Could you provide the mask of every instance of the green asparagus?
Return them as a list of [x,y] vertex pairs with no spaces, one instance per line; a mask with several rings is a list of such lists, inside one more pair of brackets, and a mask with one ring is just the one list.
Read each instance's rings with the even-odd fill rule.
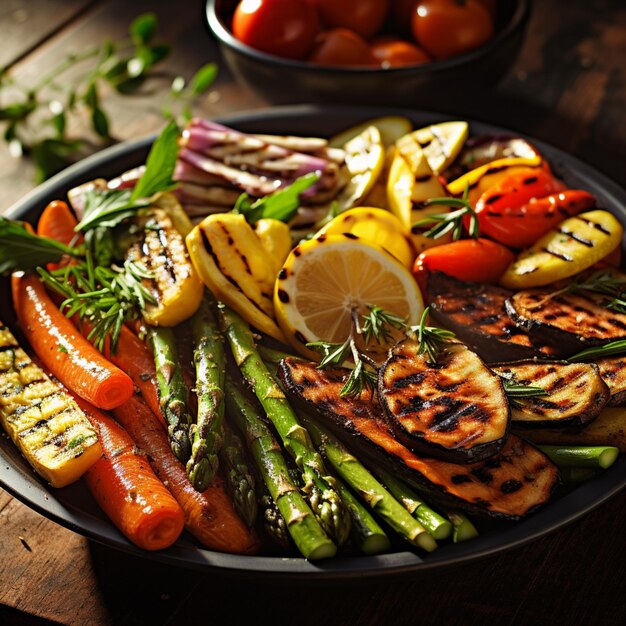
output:
[[288,531],[298,549],[304,557],[313,560],[332,557],[336,552],[336,547],[318,522],[296,486],[291,480],[288,468],[280,447],[256,406],[248,399],[231,377],[227,376],[225,388],[226,392],[226,407],[229,415],[244,436],[256,465],[270,494],[286,523]]
[[619,448],[611,446],[575,446],[553,445],[537,445],[558,467],[581,467],[606,469],[614,463],[619,454]]
[[418,495],[408,486],[403,482],[385,470],[377,467],[374,472],[393,496],[418,520],[435,539],[440,540],[448,538],[452,532],[452,524],[422,501]]
[[341,545],[348,539],[350,531],[350,516],[346,507],[339,496],[334,478],[327,473],[322,458],[315,449],[305,428],[302,427],[283,392],[265,365],[256,349],[253,336],[247,324],[240,316],[225,305],[219,304],[219,310],[222,329],[230,345],[235,361],[263,407],[267,416],[274,425],[285,447],[302,472],[304,481],[303,490],[316,517],[325,530]]
[[159,327],[152,327],[149,332],[150,342],[153,350],[161,410],[168,426],[168,435],[172,451],[181,462],[186,463],[191,453],[191,445],[189,435],[189,427],[192,421],[188,406],[188,389],[184,382],[177,353],[174,333],[171,328]]
[[248,527],[252,527],[255,523],[258,509],[257,504],[257,497],[255,489],[255,481],[246,458],[243,442],[226,421],[223,425],[224,439],[219,455],[221,463],[223,467],[227,490],[231,496],[235,509],[242,519],[247,523]]
[[470,520],[464,514],[457,511],[447,511],[447,516],[453,527],[453,542],[457,543],[478,537],[478,531]]
[[436,541],[416,519],[410,515],[407,511],[345,447],[342,443],[308,416],[303,416],[303,420],[315,442],[338,474],[366,503],[400,535],[410,543],[429,552],[434,550],[437,546]]
[[218,454],[222,444],[222,429],[224,410],[225,355],[222,337],[211,309],[211,303],[207,295],[191,321],[194,346],[194,361],[196,372],[196,381],[195,385],[198,402],[197,421],[190,426],[189,434],[192,442],[191,455],[187,463],[187,472],[192,483],[198,491],[203,491],[209,487],[219,466]]

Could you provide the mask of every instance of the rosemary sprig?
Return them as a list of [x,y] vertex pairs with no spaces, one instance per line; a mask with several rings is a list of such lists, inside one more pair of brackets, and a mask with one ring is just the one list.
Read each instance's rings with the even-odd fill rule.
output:
[[369,305],[369,313],[360,315],[356,309],[352,311],[352,327],[349,335],[343,343],[336,343],[320,341],[307,343],[307,347],[320,353],[322,358],[318,367],[322,368],[334,365],[344,365],[351,357],[354,363],[348,378],[340,391],[340,395],[349,397],[359,395],[366,390],[373,394],[376,388],[378,364],[359,346],[358,338],[361,338],[366,347],[374,339],[378,344],[391,339],[391,328],[406,330],[406,321],[400,316],[374,305]]
[[612,298],[608,303],[604,304],[605,307],[616,312],[626,314],[626,280],[622,277],[616,276],[609,270],[599,270],[586,277],[577,277],[561,290],[556,293],[579,293],[585,291],[606,295]]
[[505,393],[511,406],[517,408],[521,408],[522,404],[518,400],[522,398],[539,397],[548,395],[548,392],[543,388],[538,386],[522,384],[511,375],[500,373],[499,375],[502,381]]
[[412,226],[419,228],[429,226],[432,227],[422,234],[427,237],[434,239],[440,238],[451,232],[455,241],[461,238],[464,224],[464,218],[469,215],[468,232],[469,236],[473,238],[479,238],[479,227],[477,215],[475,211],[469,202],[469,187],[467,187],[462,198],[443,197],[428,200],[424,203],[427,207],[431,205],[457,207],[457,210],[442,214],[433,214],[417,222]]
[[154,297],[141,281],[153,276],[137,262],[126,261],[121,267],[115,265],[109,268],[94,264],[92,255],[89,251],[84,262],[70,265],[51,271],[38,267],[38,273],[45,284],[65,298],[59,307],[68,317],[79,316],[80,320],[92,326],[87,338],[92,341],[98,350],[103,351],[110,336],[110,351],[115,352],[123,324],[128,320],[136,318],[147,304],[156,302]]
[[568,358],[567,360],[573,362],[592,360],[594,359],[624,354],[626,354],[626,340],[617,340],[603,345],[590,347]]
[[456,338],[455,334],[451,331],[436,327],[426,326],[426,322],[429,312],[428,306],[423,313],[418,326],[411,327],[411,331],[416,334],[416,337],[419,344],[418,354],[426,354],[428,362],[432,364],[436,363],[440,352],[444,345],[450,342]]

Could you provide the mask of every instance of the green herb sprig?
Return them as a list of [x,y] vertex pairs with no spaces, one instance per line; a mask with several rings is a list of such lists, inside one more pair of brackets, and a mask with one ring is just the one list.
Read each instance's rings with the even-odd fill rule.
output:
[[437,214],[431,215],[413,224],[413,228],[431,227],[423,235],[429,238],[436,239],[440,238],[451,232],[454,242],[462,237],[465,216],[469,216],[468,231],[469,236],[473,238],[479,238],[479,227],[477,215],[475,211],[469,202],[469,187],[467,187],[462,198],[443,197],[427,200],[424,204],[428,206],[434,205],[443,206],[458,207],[457,210],[442,214]]
[[578,293],[587,291],[609,296],[612,299],[603,306],[616,312],[626,314],[626,281],[623,277],[617,276],[609,270],[598,270],[587,276],[579,277],[575,278],[565,287],[557,293],[569,292],[570,293]]
[[[13,156],[30,156],[35,164],[37,182],[41,182],[79,158],[93,145],[88,139],[69,136],[70,119],[88,117],[90,127],[100,144],[113,142],[111,119],[102,104],[101,95],[104,87],[112,88],[119,96],[138,94],[147,79],[156,75],[154,70],[171,52],[171,45],[156,40],[158,21],[154,13],[146,13],[138,16],[130,25],[128,37],[114,41],[105,38],[101,43],[78,52],[71,52],[58,64],[32,84],[21,83],[7,70],[0,70],[0,126],[3,130],[3,137]],[[212,63],[200,68],[188,83],[180,76],[175,77],[168,92],[162,97],[172,99],[172,106],[166,104],[163,113],[166,118],[176,118],[175,110],[183,109],[181,117],[185,120],[191,116],[191,102],[211,86],[217,74],[217,67]],[[84,70],[73,79],[65,75],[73,68]]]
[[526,385],[518,381],[511,375],[500,373],[499,375],[502,381],[504,389],[510,404],[513,407],[518,408],[522,407],[522,403],[518,401],[523,398],[540,397],[548,395],[548,392],[542,387],[531,385]]
[[301,204],[300,194],[314,185],[320,179],[320,174],[313,172],[300,177],[288,186],[274,193],[252,201],[246,193],[241,194],[236,202],[232,212],[242,214],[252,226],[261,219],[270,218],[285,222],[289,222],[295,215]]
[[430,307],[426,307],[423,313],[418,326],[411,327],[410,331],[416,334],[416,338],[419,344],[418,355],[426,354],[428,362],[432,363],[436,363],[439,355],[444,346],[452,341],[456,338],[455,334],[451,331],[437,327],[426,326],[426,321],[428,317]]

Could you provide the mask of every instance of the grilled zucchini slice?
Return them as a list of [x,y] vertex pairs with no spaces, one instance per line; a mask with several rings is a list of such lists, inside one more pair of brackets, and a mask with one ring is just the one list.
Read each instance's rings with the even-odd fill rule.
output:
[[160,208],[157,204],[137,220],[141,235],[130,247],[127,252],[127,258],[145,268],[151,273],[152,278],[143,280],[157,302],[149,303],[144,307],[143,316],[147,323],[154,326],[175,326],[193,315],[199,307],[203,292],[203,286],[190,261],[185,244],[184,235],[177,229],[176,224],[185,232],[190,226],[180,215],[172,214],[177,205],[169,206],[169,200],[162,198]]
[[493,373],[476,354],[461,343],[451,343],[441,350],[436,363],[431,363],[425,354],[419,354],[419,343],[406,339],[395,346],[379,373],[378,393],[387,423],[398,441],[414,451],[456,463],[468,463],[482,460],[499,452],[505,443],[510,421],[510,410],[500,377]]
[[492,371],[521,385],[540,387],[545,390],[546,396],[516,398],[512,405],[512,421],[514,426],[543,427],[582,427],[597,417],[608,402],[610,395],[609,389],[602,379],[596,367],[590,364],[581,363],[543,362],[529,360],[515,363],[492,365]]
[[623,228],[617,219],[608,211],[594,210],[566,219],[555,229],[551,230],[526,251],[522,252],[506,271],[500,281],[502,286],[512,289],[523,289],[547,285],[575,275],[589,268],[613,251],[621,243]]
[[0,323],[0,421],[8,434],[35,471],[54,487],[63,487],[79,479],[101,456],[102,452],[97,434],[84,414],[70,395],[48,377],[28,356],[20,347],[8,328]]
[[616,357],[607,357],[599,359],[594,362],[602,379],[607,385],[611,394],[608,402],[608,406],[621,406],[626,404],[626,356],[618,356]]

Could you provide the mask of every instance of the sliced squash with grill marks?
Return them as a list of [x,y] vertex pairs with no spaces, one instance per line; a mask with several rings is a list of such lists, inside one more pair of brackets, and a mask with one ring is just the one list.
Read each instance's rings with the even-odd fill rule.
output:
[[131,245],[127,253],[127,259],[136,263],[148,270],[152,277],[143,281],[154,297],[156,303],[149,303],[144,307],[143,316],[147,323],[154,326],[175,326],[188,318],[195,313],[201,302],[203,290],[202,284],[189,258],[185,244],[184,236],[179,230],[186,231],[190,226],[178,215],[173,214],[178,203],[171,205],[168,199],[160,199],[160,209],[158,203],[145,214],[137,219],[140,234],[138,240]]
[[189,233],[186,242],[192,262],[202,280],[215,296],[239,313],[245,320],[257,329],[284,343],[288,343],[274,319],[273,293],[276,276],[275,270],[276,264],[262,244],[260,239],[242,215],[227,213],[208,216]]
[[564,220],[558,227],[550,231],[540,239],[530,248],[520,254],[503,275],[500,282],[505,287],[513,289],[523,289],[531,287],[544,286],[575,275],[589,268],[612,252],[621,243],[623,228],[615,216],[604,210],[592,210]]
[[606,405],[610,397],[609,389],[602,379],[595,366],[585,363],[544,362],[531,359],[515,363],[492,365],[493,371],[517,384],[538,387],[545,391],[547,395],[516,398],[512,405],[511,414],[513,425],[518,426],[559,428],[560,427],[582,427],[597,417]]
[[55,382],[50,379],[38,365],[34,363],[20,347],[8,328],[0,324],[0,421],[7,433],[36,472],[54,487],[63,487],[77,480],[101,457],[102,451],[96,432],[73,398]]

